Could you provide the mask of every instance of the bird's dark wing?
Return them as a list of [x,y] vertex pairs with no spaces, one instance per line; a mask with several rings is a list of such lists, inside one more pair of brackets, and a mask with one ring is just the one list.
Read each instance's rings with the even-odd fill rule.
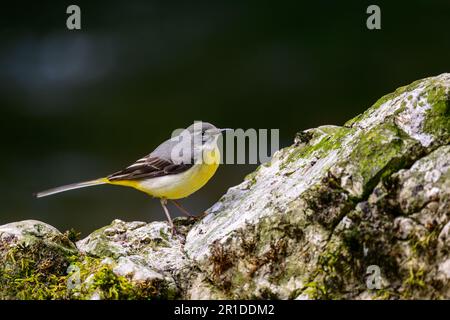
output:
[[149,155],[149,156],[140,159],[133,164],[126,168],[122,170],[112,174],[107,177],[109,181],[132,180],[136,180],[146,178],[154,178],[183,172],[187,170],[192,167],[192,164],[186,164],[184,163],[176,164],[169,160]]

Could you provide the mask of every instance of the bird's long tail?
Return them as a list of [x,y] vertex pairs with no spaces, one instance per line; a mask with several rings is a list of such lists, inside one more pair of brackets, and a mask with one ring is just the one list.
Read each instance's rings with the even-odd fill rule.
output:
[[51,195],[70,190],[81,188],[98,185],[105,184],[109,181],[105,178],[101,178],[99,179],[98,179],[87,181],[71,184],[58,187],[44,191],[34,194],[35,198],[39,198]]

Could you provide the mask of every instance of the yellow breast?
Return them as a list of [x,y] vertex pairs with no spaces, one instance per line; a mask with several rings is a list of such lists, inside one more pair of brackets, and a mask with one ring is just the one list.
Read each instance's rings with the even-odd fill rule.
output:
[[203,187],[211,178],[215,174],[220,162],[220,151],[216,148],[213,150],[208,152],[204,152],[203,157],[204,161],[198,164],[194,164],[190,169],[182,173],[135,181],[128,180],[112,182],[112,184],[127,186],[132,187],[148,194],[154,197],[170,199],[178,199],[186,197]]

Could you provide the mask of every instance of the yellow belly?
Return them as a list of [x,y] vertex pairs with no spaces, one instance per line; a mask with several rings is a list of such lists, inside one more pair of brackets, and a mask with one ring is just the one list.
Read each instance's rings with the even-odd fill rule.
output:
[[130,180],[115,181],[109,182],[110,184],[126,186],[132,187],[148,194],[153,197],[171,199],[178,199],[186,197],[203,187],[211,178],[215,173],[219,165],[220,159],[220,152],[216,149],[210,152],[204,154],[205,161],[200,164],[195,164],[188,170],[182,173],[147,179],[137,180],[136,181]]

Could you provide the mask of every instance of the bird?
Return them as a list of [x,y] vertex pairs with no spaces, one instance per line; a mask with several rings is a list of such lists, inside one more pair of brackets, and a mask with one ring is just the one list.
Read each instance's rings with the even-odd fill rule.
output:
[[75,189],[107,184],[131,187],[143,192],[154,198],[159,198],[168,222],[175,234],[176,230],[167,207],[168,200],[172,201],[183,213],[192,216],[177,200],[187,197],[201,188],[212,178],[219,166],[221,156],[218,146],[218,139],[221,133],[232,129],[220,129],[207,122],[196,121],[177,135],[163,142],[149,154],[139,159],[124,169],[101,178],[65,185],[36,193],[35,197],[40,198]]

